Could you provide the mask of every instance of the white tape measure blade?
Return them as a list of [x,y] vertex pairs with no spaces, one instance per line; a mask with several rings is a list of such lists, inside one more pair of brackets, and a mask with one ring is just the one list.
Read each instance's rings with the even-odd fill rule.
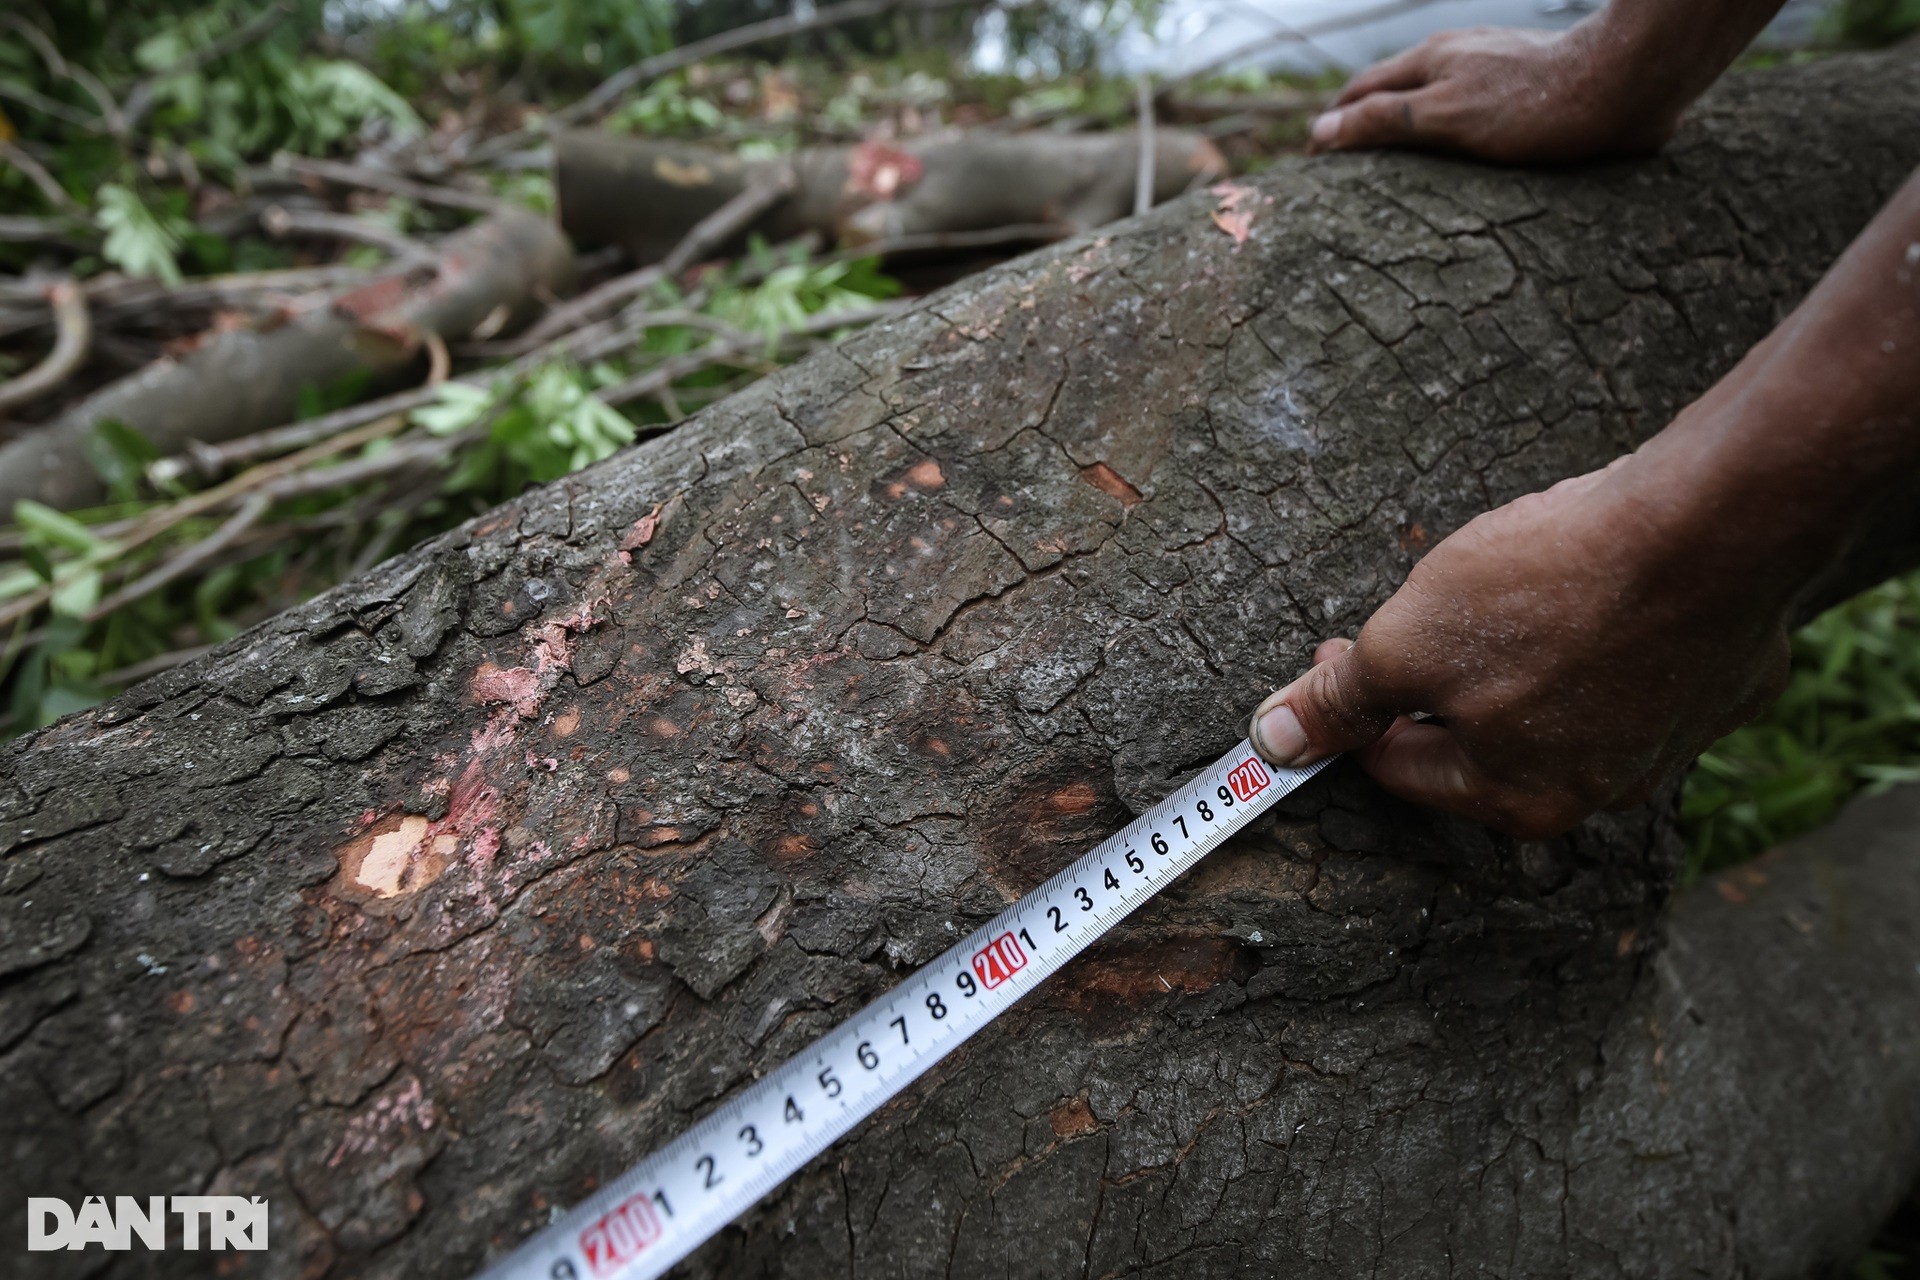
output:
[[938,957],[572,1209],[484,1274],[484,1280],[654,1280],[738,1216],[1219,845],[1322,769],[1326,760],[1298,770],[1268,766],[1244,740],[1236,749]]

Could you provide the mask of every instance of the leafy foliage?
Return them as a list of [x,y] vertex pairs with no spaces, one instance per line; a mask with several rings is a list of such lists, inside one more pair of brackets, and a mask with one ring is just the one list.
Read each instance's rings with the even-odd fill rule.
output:
[[101,250],[104,259],[132,276],[151,276],[173,285],[183,278],[176,256],[184,242],[185,222],[172,212],[150,208],[134,190],[115,182],[100,187],[95,222],[105,235]]
[[753,238],[746,269],[763,278],[751,288],[723,282],[714,293],[710,311],[741,329],[766,335],[770,343],[786,332],[799,327],[811,316],[855,309],[898,294],[901,286],[880,272],[877,259],[822,263],[809,262],[804,246],[795,245],[782,252],[771,249],[762,238]]
[[687,93],[686,77],[676,75],[663,78],[609,114],[605,125],[617,130],[657,135],[668,135],[718,129],[726,118],[718,107],[706,98]]
[[1728,736],[1703,755],[1687,783],[1683,810],[1690,836],[1689,876],[1732,865],[1826,820],[1851,795],[1920,779],[1920,573],[1891,581],[1822,615],[1795,637],[1792,672],[1785,692],[1766,716]]
[[[441,384],[435,402],[411,413],[402,431],[447,443],[446,454],[426,477],[406,470],[282,502],[256,527],[262,544],[212,561],[159,590],[102,612],[105,596],[207,538],[228,515],[224,510],[181,520],[162,537],[129,548],[107,530],[131,519],[162,514],[194,496],[177,486],[156,494],[145,477],[157,453],[147,441],[116,423],[98,428],[89,456],[114,495],[111,505],[67,514],[28,502],[16,505],[13,558],[0,557],[0,608],[39,593],[46,605],[19,620],[0,655],[0,678],[9,690],[6,734],[35,728],[101,699],[125,682],[121,673],[166,653],[224,641],[249,624],[328,587],[388,550],[398,550],[537,484],[593,464],[679,415],[654,405],[612,408],[598,394],[613,383],[713,341],[701,327],[676,325],[649,329],[630,351],[587,368],[556,359],[486,385],[454,380]],[[764,354],[733,355],[675,380],[675,401],[697,402],[726,390],[732,368],[767,368],[777,339],[821,314],[869,304],[901,289],[872,262],[809,263],[802,252],[777,253],[761,244],[748,265],[691,299],[664,285],[660,302],[691,307],[770,338]],[[364,386],[342,385],[303,393],[303,416],[317,416],[361,397]],[[360,447],[358,459],[377,459],[400,442],[382,437]]]
[[438,403],[411,415],[429,434],[447,436],[486,424],[486,437],[463,455],[443,485],[447,493],[516,491],[527,483],[543,483],[606,458],[635,439],[634,423],[596,397],[594,391],[619,380],[619,373],[605,364],[585,373],[566,361],[553,361],[491,390],[460,384],[445,384]]

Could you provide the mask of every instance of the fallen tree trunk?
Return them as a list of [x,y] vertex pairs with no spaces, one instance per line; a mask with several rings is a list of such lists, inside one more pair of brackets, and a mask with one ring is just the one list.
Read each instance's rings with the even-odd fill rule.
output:
[[[643,263],[661,258],[699,221],[755,183],[764,183],[789,164],[795,176],[795,192],[757,219],[751,227],[775,241],[810,232],[856,243],[930,234],[980,231],[1025,224],[1062,223],[1086,231],[1130,214],[1140,145],[1137,134],[973,133],[940,135],[893,145],[870,141],[854,147],[811,148],[776,160],[747,161],[713,150],[594,131],[573,131],[555,137],[555,183],[562,227],[582,249],[617,242]],[[1159,129],[1155,136],[1154,199],[1162,202],[1225,174],[1225,163],[1202,135]]]
[[21,498],[66,509],[100,501],[105,491],[86,454],[96,424],[115,420],[133,429],[167,455],[194,441],[217,443],[293,421],[303,392],[328,390],[350,376],[366,378],[370,391],[418,363],[424,334],[458,340],[490,320],[489,334],[534,312],[537,299],[565,287],[571,277],[572,252],[551,222],[517,210],[491,216],[451,236],[439,248],[435,264],[392,273],[271,327],[214,334],[180,359],[166,358],[104,387],[47,425],[27,431],[0,448],[0,518]]
[[[867,1000],[1232,743],[1240,715],[1327,633],[1353,629],[1426,547],[1485,507],[1599,464],[1656,430],[1774,324],[1920,157],[1920,81],[1911,55],[1827,59],[1729,82],[1661,159],[1545,175],[1385,155],[1279,165],[1218,224],[1208,196],[993,270],[697,415],[675,432],[523,499],[13,749],[0,798],[0,1183],[8,1196],[238,1192],[271,1200],[273,1250],[228,1259],[247,1273],[457,1277],[493,1257]],[[1670,802],[1596,818],[1563,839],[1522,845],[1394,803],[1339,766],[1149,907],[692,1259],[696,1275],[1248,1275],[1803,1276],[1848,1256],[1920,1163],[1920,984],[1914,980],[1916,797],[1867,804],[1833,832],[1667,912],[1678,847]],[[140,1271],[198,1273],[206,1254],[135,1255]]]

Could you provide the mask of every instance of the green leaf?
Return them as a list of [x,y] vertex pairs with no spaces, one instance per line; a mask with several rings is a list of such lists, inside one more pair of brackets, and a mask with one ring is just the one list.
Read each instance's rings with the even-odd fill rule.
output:
[[[38,552],[40,561],[38,566],[7,566],[0,569],[0,599],[11,599],[37,589],[51,580],[51,566],[46,565],[44,554]],[[40,571],[43,566],[47,569],[44,574]]]
[[436,436],[455,434],[479,421],[496,403],[496,396],[491,390],[464,383],[449,381],[439,385],[436,403],[413,410],[409,420]]
[[69,515],[29,499],[16,500],[13,511],[15,523],[29,536],[39,539],[43,545],[55,546],[84,555],[98,554],[108,545],[83,524]]
[[110,182],[99,189],[95,222],[105,236],[100,252],[107,260],[130,275],[155,277],[169,284],[178,284],[183,278],[175,256],[183,243],[180,225],[149,208],[131,189]]
[[50,606],[55,613],[74,618],[83,618],[98,604],[101,596],[102,576],[98,568],[86,567],[77,570],[56,581],[51,595]]

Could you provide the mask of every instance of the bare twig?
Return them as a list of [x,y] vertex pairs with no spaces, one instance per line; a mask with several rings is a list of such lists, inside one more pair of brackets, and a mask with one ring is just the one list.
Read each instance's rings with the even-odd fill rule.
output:
[[445,477],[434,473],[398,499],[384,506],[381,513],[386,523],[357,553],[347,572],[347,578],[357,578],[384,558],[395,540],[420,508],[441,494]]
[[586,363],[624,348],[648,330],[669,327],[693,327],[715,332],[736,333],[732,326],[712,316],[687,308],[649,309],[635,303],[616,317],[585,325],[531,352],[521,352],[517,342],[467,343],[454,348],[457,355],[467,358],[493,358],[518,355],[511,365],[472,373],[462,380],[477,383],[506,374],[522,371],[541,361],[565,357]]
[[[115,558],[146,544],[187,519],[218,509],[314,462],[358,446],[403,428],[404,418],[389,417],[334,436],[298,452],[258,466],[222,484],[149,512],[120,528],[106,550],[106,557]],[[52,595],[53,584],[46,584],[0,605],[0,627],[31,615],[47,604]]]
[[99,112],[99,122],[113,136],[124,139],[126,133],[124,116],[119,105],[103,83],[87,69],[68,62],[60,53],[50,38],[34,24],[18,14],[0,15],[0,21],[13,28],[34,48],[53,75],[78,85],[94,100]]
[[[213,477],[234,467],[311,445],[378,419],[404,414],[434,403],[440,396],[431,374],[426,385],[351,406],[315,418],[217,444],[191,443],[187,454],[158,461],[149,468],[150,476],[159,481],[177,479],[194,470]],[[691,311],[667,310],[639,313],[574,331],[566,337],[504,365],[481,370],[453,381],[480,387],[499,379],[520,376],[543,362],[564,356],[588,363],[631,345],[639,335],[650,329],[681,326],[705,328],[730,340],[740,336],[739,331],[714,317]],[[461,354],[473,354],[472,343]]]
[[[83,285],[97,326],[103,328],[152,311],[161,315],[181,311],[252,305],[275,298],[356,285],[365,281],[369,273],[360,268],[333,266],[206,277],[171,286],[150,279],[108,275],[90,279]],[[0,279],[0,338],[51,325],[53,317],[44,295]]]
[[447,344],[443,336],[436,331],[428,330],[423,333],[422,341],[429,354],[429,370],[425,385],[429,387],[437,387],[447,379],[452,364]]
[[0,215],[0,243],[57,243],[73,240],[76,227],[72,219],[8,215]]
[[239,509],[208,537],[194,543],[152,570],[101,600],[87,615],[87,622],[97,621],[134,600],[141,598],[182,576],[192,572],[218,555],[256,523],[271,506],[271,499],[256,492],[245,499]]
[[653,287],[658,282],[672,279],[725,243],[793,191],[798,180],[790,166],[782,165],[756,178],[731,199],[696,223],[662,261],[607,281],[550,312],[507,349],[512,354],[530,350],[609,311],[618,304]]
[[95,134],[107,132],[102,121],[23,85],[0,81],[0,98],[6,98]]
[[491,425],[483,422],[445,436],[418,435],[407,438],[376,454],[331,466],[309,470],[291,470],[263,485],[262,493],[275,499],[301,496],[359,483],[411,469],[431,465],[484,437]]
[[32,182],[52,206],[73,217],[85,219],[85,212],[44,166],[22,147],[10,141],[0,140],[0,157],[19,170]]
[[1139,151],[1136,175],[1134,211],[1136,217],[1152,209],[1155,183],[1155,125],[1154,96],[1150,77],[1144,74],[1136,78],[1136,104]]
[[264,10],[225,35],[191,51],[139,81],[129,90],[123,110],[125,127],[129,131],[136,129],[152,106],[157,85],[168,77],[197,69],[264,37],[293,12],[293,4],[283,1]]
[[399,264],[426,264],[436,260],[433,252],[422,244],[374,220],[313,210],[292,209],[274,204],[261,213],[261,226],[276,239],[302,235],[340,239],[372,246],[385,251]]
[[457,188],[419,182],[383,170],[340,162],[293,155],[283,151],[274,157],[274,167],[283,171],[341,185],[380,191],[428,203],[483,213],[494,213],[508,207],[510,203],[493,196]]
[[928,11],[976,3],[980,0],[846,0],[842,3],[792,13],[741,26],[634,63],[606,79],[586,97],[549,115],[540,127],[498,136],[476,147],[471,158],[474,163],[484,163],[519,149],[553,129],[596,118],[634,87],[707,59],[770,41],[885,14],[901,8]]
[[0,384],[0,414],[54,390],[84,363],[90,345],[92,329],[86,297],[80,286],[72,280],[63,280],[51,286],[47,292],[56,321],[56,341],[50,352],[40,363],[14,379]]

